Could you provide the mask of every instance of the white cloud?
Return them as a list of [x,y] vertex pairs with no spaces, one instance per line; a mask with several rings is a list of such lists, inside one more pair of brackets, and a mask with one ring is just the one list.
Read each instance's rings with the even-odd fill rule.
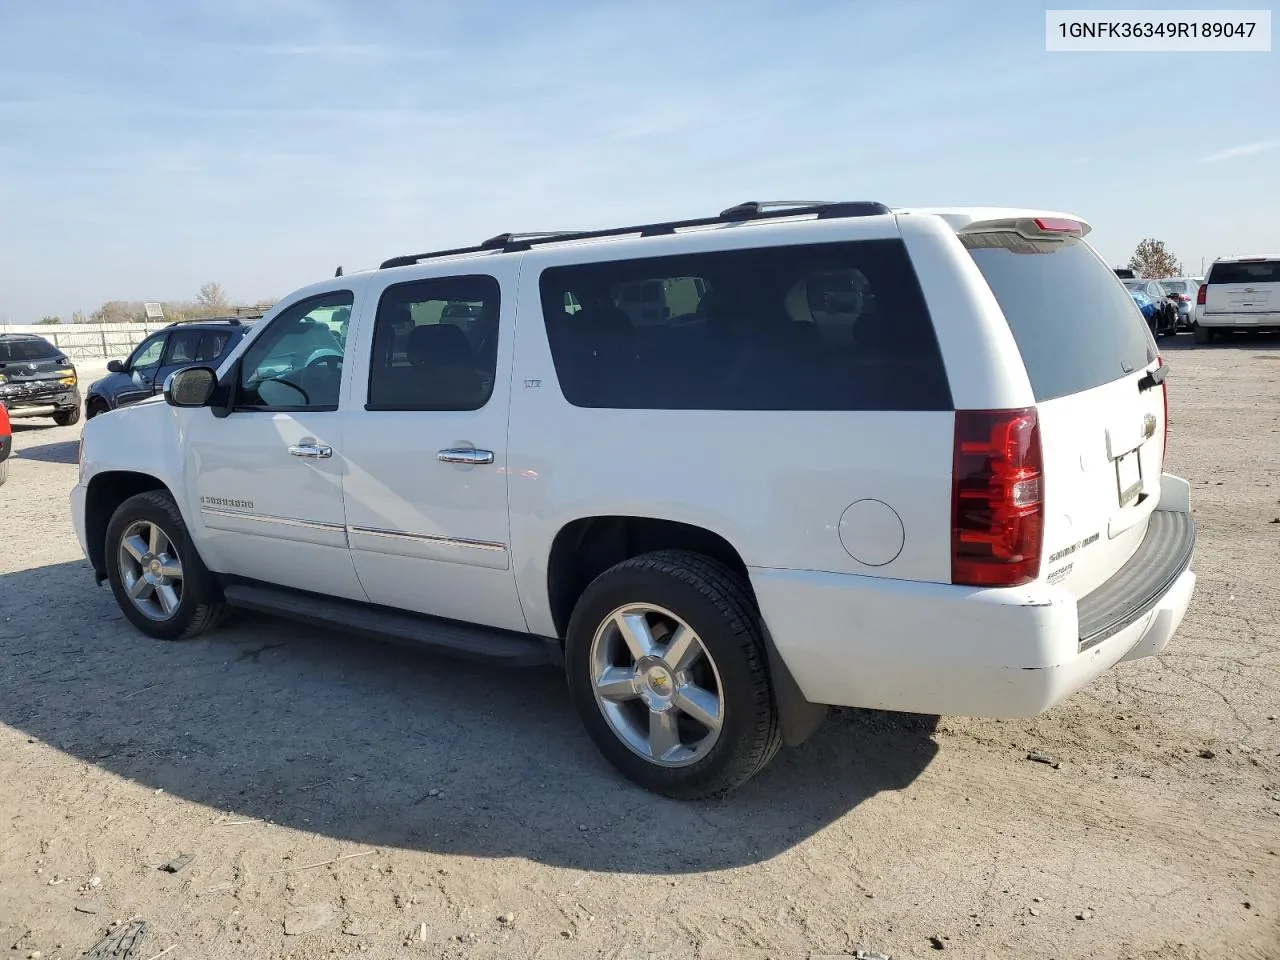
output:
[[1261,141],[1239,145],[1218,151],[1202,158],[1199,162],[1204,163],[1214,163],[1267,152],[1280,146],[1280,139]]

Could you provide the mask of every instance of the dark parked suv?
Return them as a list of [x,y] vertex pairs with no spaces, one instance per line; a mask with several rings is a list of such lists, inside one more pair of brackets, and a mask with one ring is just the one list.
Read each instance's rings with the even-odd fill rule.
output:
[[217,367],[252,327],[252,321],[238,318],[215,318],[175,323],[145,338],[125,361],[113,360],[108,365],[108,375],[90,385],[86,397],[86,414],[89,418],[142,400],[161,392],[168,375],[178,369],[195,364]]
[[29,334],[0,334],[0,402],[13,418],[25,416],[51,416],[59,426],[68,426],[79,421],[81,399],[75,367],[63,352],[44,338]]

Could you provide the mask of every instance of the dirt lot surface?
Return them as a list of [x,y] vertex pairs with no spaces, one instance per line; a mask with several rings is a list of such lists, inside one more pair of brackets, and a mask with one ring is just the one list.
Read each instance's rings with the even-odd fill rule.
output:
[[[376,646],[263,618],[244,617],[207,639],[172,645],[143,639],[124,622],[108,592],[94,587],[67,520],[79,429],[18,422],[12,475],[0,503],[0,957],[78,958],[117,923],[142,917],[150,926],[136,958],[167,957],[782,958],[853,954],[858,948],[897,957],[1137,958],[1155,960],[1280,958],[1280,353],[1280,337],[1192,350],[1185,334],[1169,347],[1173,425],[1169,469],[1191,479],[1200,534],[1194,604],[1166,656],[1121,666],[1046,716],[1027,723],[839,712],[805,747],[784,752],[767,772],[725,802],[683,805],[644,794],[620,781],[591,748],[555,671],[502,672]],[[195,858],[173,873],[160,868],[184,853]],[[1058,765],[1027,761],[1029,750],[1048,754]]]

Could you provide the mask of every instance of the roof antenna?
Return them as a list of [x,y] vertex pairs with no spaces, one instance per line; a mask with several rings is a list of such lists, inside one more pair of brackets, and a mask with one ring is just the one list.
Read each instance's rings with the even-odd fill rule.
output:
[[335,271],[334,277],[343,277],[343,269],[340,264]]

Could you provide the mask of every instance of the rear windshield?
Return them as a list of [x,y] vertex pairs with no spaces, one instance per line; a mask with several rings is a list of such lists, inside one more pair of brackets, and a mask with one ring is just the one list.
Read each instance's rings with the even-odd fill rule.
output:
[[1167,293],[1181,293],[1186,294],[1192,292],[1192,285],[1189,281],[1179,280],[1172,280],[1168,281],[1162,281],[1161,285]]
[[1280,259],[1249,262],[1220,262],[1212,265],[1207,280],[1207,284],[1239,284],[1280,282]]
[[32,339],[12,340],[0,340],[0,363],[37,361],[53,359],[62,355],[51,343],[39,338]]
[[1156,358],[1155,343],[1128,290],[1080,238],[1071,237],[1050,241],[1032,241],[1010,232],[962,234],[961,239],[991,288],[1009,324],[1024,361],[1036,401],[1041,402],[1085,391],[1121,378],[1150,364]]

